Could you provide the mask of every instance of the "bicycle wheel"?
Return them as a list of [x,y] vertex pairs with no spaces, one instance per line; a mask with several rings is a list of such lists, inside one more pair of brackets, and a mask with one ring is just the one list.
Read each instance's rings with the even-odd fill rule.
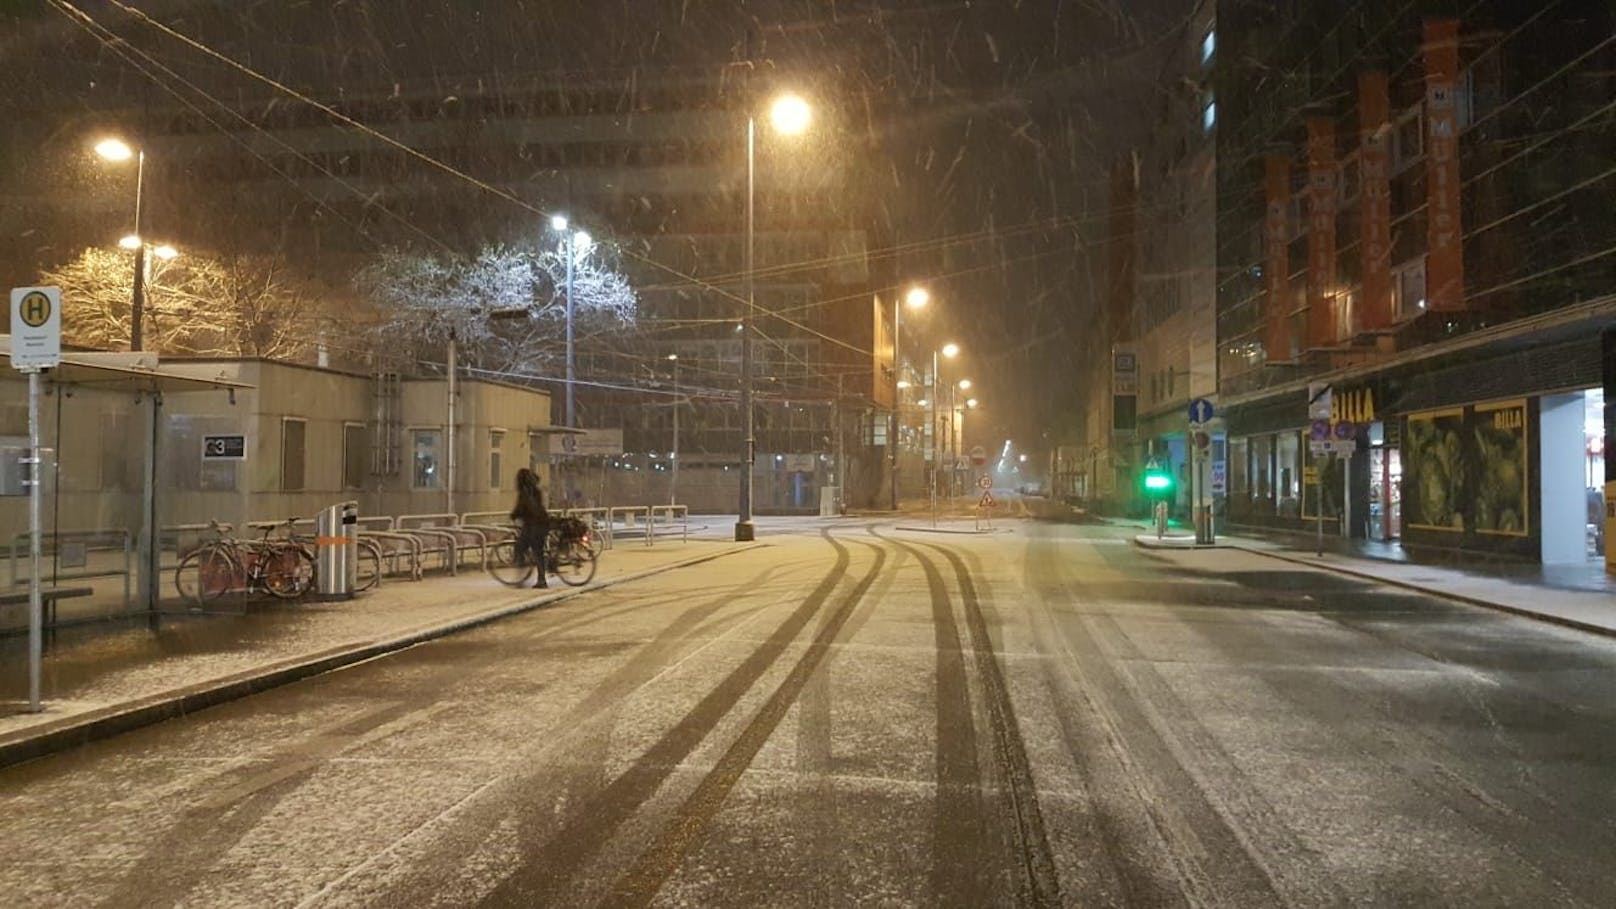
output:
[[382,564],[379,546],[374,541],[362,539],[358,541],[356,552],[356,573],[355,592],[364,592],[374,587],[380,582],[382,573]]
[[263,585],[270,594],[281,599],[295,599],[304,595],[313,585],[315,565],[313,558],[300,547],[293,545],[282,545],[269,548],[260,555]]
[[487,559],[487,569],[494,578],[507,586],[519,587],[532,578],[535,567],[530,556],[524,553],[522,559],[518,562],[516,548],[516,540],[508,539],[492,544],[489,548]]
[[593,557],[597,558],[603,550],[605,541],[604,536],[595,526],[589,526],[584,535],[582,542],[588,549]]
[[560,550],[553,555],[554,573],[567,586],[578,587],[587,584],[594,576],[597,565],[596,555],[580,540],[561,544]]
[[204,547],[188,553],[177,566],[174,574],[176,590],[182,599],[199,607],[204,606],[234,588],[234,579],[238,576],[238,567],[227,551],[216,547]]

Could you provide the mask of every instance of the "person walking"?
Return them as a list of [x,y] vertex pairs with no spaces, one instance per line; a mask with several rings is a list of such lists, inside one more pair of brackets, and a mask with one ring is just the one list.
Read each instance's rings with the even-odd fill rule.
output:
[[533,586],[537,588],[547,588],[547,574],[546,541],[549,528],[549,516],[545,506],[537,475],[531,469],[521,468],[516,476],[517,498],[510,517],[519,524],[518,536],[515,547],[515,557],[517,564],[522,564],[525,553],[537,567],[537,580]]

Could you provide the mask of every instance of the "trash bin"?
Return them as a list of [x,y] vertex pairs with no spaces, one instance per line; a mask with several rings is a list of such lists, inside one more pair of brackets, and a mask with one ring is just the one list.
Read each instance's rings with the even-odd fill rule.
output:
[[353,598],[357,577],[357,502],[350,501],[333,505],[321,510],[316,517],[316,598],[323,600],[337,600]]

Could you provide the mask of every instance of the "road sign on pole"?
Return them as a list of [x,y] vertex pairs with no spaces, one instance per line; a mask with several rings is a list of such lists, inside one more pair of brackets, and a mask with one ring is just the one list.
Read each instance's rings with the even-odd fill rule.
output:
[[1188,422],[1193,425],[1199,425],[1211,422],[1215,414],[1215,409],[1211,402],[1203,398],[1198,398],[1190,403],[1188,410]]
[[1331,388],[1328,384],[1320,383],[1310,383],[1308,390],[1308,418],[1315,421],[1320,420],[1328,422],[1332,415],[1332,393]]
[[983,473],[978,479],[977,482],[978,487],[984,490],[990,490],[992,483],[991,477]]
[[61,340],[61,291],[57,286],[12,288],[10,299],[10,313],[12,330],[10,358],[12,367],[19,370],[56,367],[60,363]]
[[978,502],[978,507],[985,508],[989,508],[996,507],[996,501],[992,496],[990,491],[985,491]]
[[985,466],[987,459],[987,454],[985,449],[981,446],[974,446],[969,453],[970,460],[973,465],[978,467]]

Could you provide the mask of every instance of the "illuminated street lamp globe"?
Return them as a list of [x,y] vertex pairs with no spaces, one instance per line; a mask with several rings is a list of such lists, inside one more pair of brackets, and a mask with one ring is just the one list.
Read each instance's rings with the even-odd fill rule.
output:
[[107,138],[98,143],[94,148],[96,153],[104,159],[111,161],[125,161],[134,156],[135,152],[126,142],[116,138]]
[[775,99],[770,110],[770,120],[776,131],[786,135],[797,135],[807,130],[812,120],[812,113],[809,104],[800,96],[793,94],[786,94]]

